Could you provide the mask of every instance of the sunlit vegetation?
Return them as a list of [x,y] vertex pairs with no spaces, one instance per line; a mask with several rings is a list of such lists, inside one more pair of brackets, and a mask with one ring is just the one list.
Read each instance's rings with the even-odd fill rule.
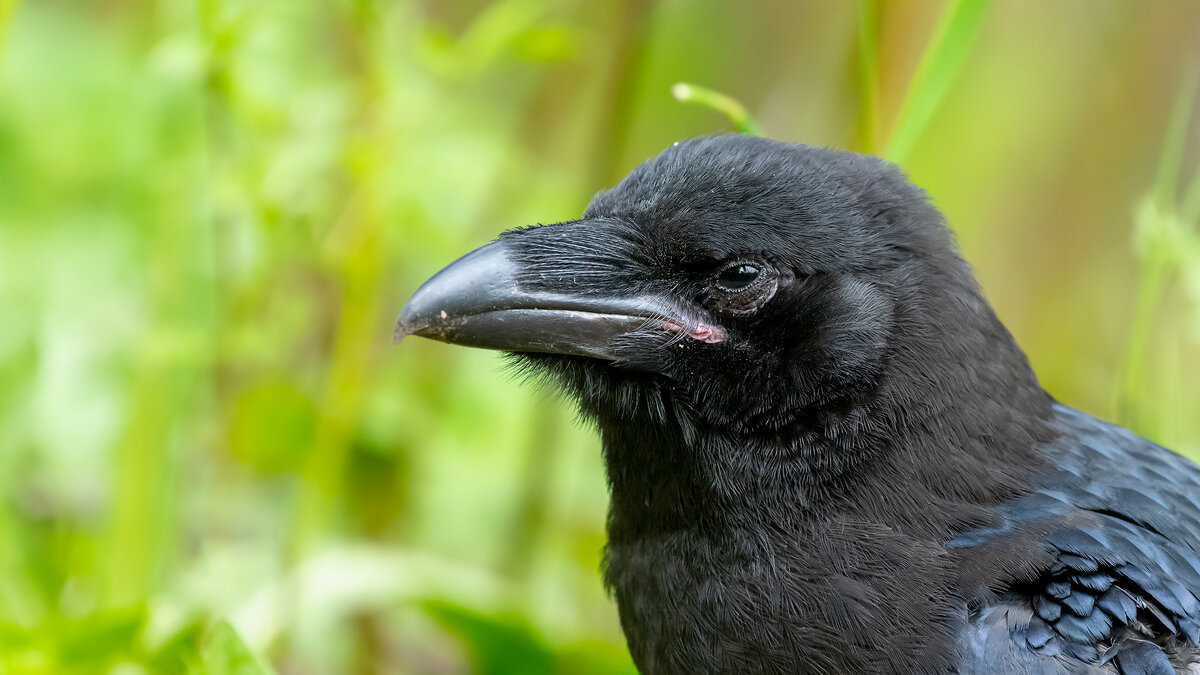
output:
[[1200,131],[1196,93],[1200,6],[1194,3],[991,3],[979,0],[799,3],[362,0],[0,0],[0,673],[631,673],[615,612],[599,581],[606,496],[598,442],[553,395],[513,383],[494,354],[416,340],[391,345],[391,323],[408,294],[437,268],[508,227],[578,217],[591,194],[676,139],[727,129],[877,153],[899,162],[947,214],[988,295],[1054,396],[1200,457]]

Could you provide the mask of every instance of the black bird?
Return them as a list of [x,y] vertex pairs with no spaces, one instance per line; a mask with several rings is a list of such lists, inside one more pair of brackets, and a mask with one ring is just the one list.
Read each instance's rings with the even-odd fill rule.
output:
[[600,430],[611,493],[604,578],[616,601],[633,660],[643,673],[1200,673],[1200,467],[1159,445],[1057,402],[1040,387],[1022,351],[985,301],[938,210],[896,168],[876,157],[724,134],[677,143],[595,197],[580,220],[514,230],[446,267],[421,287],[399,314],[396,339],[411,335],[512,352],[523,366],[551,376]]

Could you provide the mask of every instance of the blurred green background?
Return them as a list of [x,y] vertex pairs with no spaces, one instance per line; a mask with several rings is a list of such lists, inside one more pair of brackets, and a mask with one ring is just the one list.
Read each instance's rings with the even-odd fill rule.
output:
[[633,670],[599,577],[606,495],[598,444],[564,404],[507,378],[495,354],[415,340],[391,346],[391,323],[411,291],[439,267],[511,226],[576,218],[591,194],[675,140],[735,126],[716,110],[673,100],[672,84],[685,80],[734,96],[774,138],[887,154],[901,163],[947,215],[992,302],[1055,397],[1200,457],[1200,178],[1200,126],[1193,101],[1200,44],[1200,4],[1191,1],[897,2],[477,0],[0,0],[0,673],[607,673]]

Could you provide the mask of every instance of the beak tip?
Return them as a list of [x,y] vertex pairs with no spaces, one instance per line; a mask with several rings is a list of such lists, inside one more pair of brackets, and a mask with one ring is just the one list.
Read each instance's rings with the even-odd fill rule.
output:
[[403,313],[397,320],[393,329],[392,340],[394,345],[398,345],[408,336],[418,331],[409,325],[405,320]]

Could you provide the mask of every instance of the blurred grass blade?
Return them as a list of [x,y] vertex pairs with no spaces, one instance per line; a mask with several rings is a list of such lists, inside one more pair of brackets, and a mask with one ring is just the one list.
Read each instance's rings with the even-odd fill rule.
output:
[[674,85],[671,90],[672,94],[678,101],[697,104],[711,108],[726,115],[740,132],[757,136],[765,136],[763,129],[749,114],[743,104],[733,98],[710,89],[683,82]]
[[889,160],[899,164],[905,161],[936,110],[974,43],[990,0],[948,0],[943,10],[936,28],[917,69],[900,110],[885,156]]
[[1141,269],[1122,377],[1117,403],[1117,422],[1139,433],[1148,435],[1147,423],[1134,407],[1140,396],[1144,380],[1145,360],[1153,321],[1159,302],[1167,283],[1169,262],[1161,233],[1165,228],[1165,215],[1157,206],[1152,198],[1145,198],[1140,204],[1135,215],[1135,236]]
[[859,0],[858,24],[857,30],[859,68],[859,139],[863,150],[873,153],[880,152],[880,139],[879,71],[878,64],[879,36],[878,30],[879,0]]
[[[1173,109],[1168,129],[1168,139],[1164,146],[1163,155],[1156,180],[1156,197],[1162,204],[1169,204],[1173,199],[1173,191],[1177,183],[1187,142],[1188,122],[1194,118],[1197,93],[1200,88],[1200,63],[1192,63],[1185,74],[1184,84]],[[1183,223],[1195,226],[1200,218],[1200,166],[1195,172],[1180,202],[1178,212]]]
[[0,52],[2,52],[5,42],[4,41],[20,0],[0,0]]
[[1176,187],[1178,182],[1187,136],[1187,131],[1194,107],[1197,87],[1197,69],[1193,66],[1185,73],[1183,83],[1172,110],[1162,148],[1159,164],[1152,191],[1156,206],[1164,212],[1175,207]]
[[1183,222],[1196,226],[1200,220],[1200,168],[1197,168],[1192,180],[1183,198],[1180,208],[1180,214]]
[[1188,213],[1200,207],[1193,202],[1200,201],[1200,177],[1191,185],[1182,205],[1176,202],[1176,186],[1179,179],[1188,130],[1194,108],[1198,81],[1196,68],[1192,67],[1185,74],[1166,129],[1155,181],[1135,212],[1134,241],[1141,272],[1117,404],[1118,421],[1140,433],[1152,435],[1160,431],[1165,418],[1162,410],[1138,409],[1135,402],[1145,399],[1146,361],[1154,319],[1171,274],[1179,269],[1180,255],[1185,252],[1183,227],[1189,222]]

